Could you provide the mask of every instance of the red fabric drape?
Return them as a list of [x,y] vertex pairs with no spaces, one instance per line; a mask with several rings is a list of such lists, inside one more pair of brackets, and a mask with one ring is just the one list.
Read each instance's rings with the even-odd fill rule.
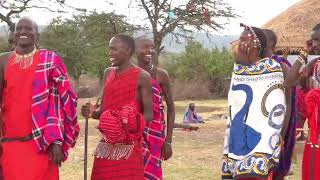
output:
[[[32,129],[31,108],[32,98],[32,84],[35,71],[35,66],[39,60],[39,53],[36,52],[33,64],[32,66],[26,69],[22,69],[19,63],[13,64],[14,56],[10,59],[6,69],[5,78],[6,83],[3,96],[3,114],[5,137],[9,138],[12,137],[22,137],[31,133]],[[1,160],[3,171],[4,180],[16,180],[20,179],[33,180],[55,180],[59,179],[58,167],[49,159],[48,153],[42,152],[43,153],[38,153],[36,142],[31,140],[26,142],[11,142],[2,144],[3,148],[3,152]]]
[[316,180],[320,179],[320,160],[319,137],[319,131],[320,125],[319,120],[320,116],[319,112],[320,102],[320,89],[312,89],[307,95],[305,99],[306,104],[307,108],[307,115],[308,123],[310,130],[309,138],[307,140],[305,146],[302,167],[302,180]]
[[[142,150],[142,135],[144,128],[144,121],[141,115],[142,111],[139,103],[137,100],[137,92],[139,75],[141,71],[141,69],[137,67],[132,67],[118,75],[116,72],[116,68],[112,69],[105,83],[102,105],[103,111],[105,113],[103,117],[100,121],[99,128],[106,137],[114,143],[125,143],[134,140],[134,148],[131,155],[128,159],[112,160],[105,158],[95,158],[92,173],[92,180],[144,180],[144,172]],[[128,108],[126,108],[129,104],[140,118],[136,118],[127,113]],[[124,120],[128,122],[126,125],[123,124]],[[123,122],[119,122],[120,119]]]

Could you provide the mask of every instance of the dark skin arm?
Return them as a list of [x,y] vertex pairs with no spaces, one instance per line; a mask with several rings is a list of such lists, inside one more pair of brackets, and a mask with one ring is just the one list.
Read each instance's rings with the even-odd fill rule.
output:
[[[288,89],[293,87],[296,86],[298,78],[299,78],[299,71],[302,66],[302,65],[299,61],[295,61],[293,65],[289,70],[287,67],[287,71],[284,78],[284,85],[285,89]],[[282,69],[283,69],[285,64],[283,63],[281,63]]]
[[[291,88],[297,85],[298,80],[300,75],[299,72],[302,65],[297,59],[293,65],[290,69],[286,64],[282,63],[281,64],[284,74],[284,85],[286,100],[287,104],[287,108],[283,126],[281,133],[282,138],[284,139],[287,131],[291,115]],[[311,46],[309,41],[306,41],[305,45],[304,50],[305,51],[309,53],[313,50]],[[313,62],[306,64],[307,71],[307,73],[309,68],[313,66]]]
[[[83,117],[88,118],[99,119],[102,113],[102,109],[103,99],[104,94],[102,94],[101,99],[101,105],[95,109],[94,110],[94,106],[90,103],[89,102],[82,106],[81,109],[81,113]],[[107,68],[104,72],[103,84],[103,88],[105,85],[105,81],[109,74],[111,70],[111,68]]]
[[310,77],[312,74],[312,69],[314,64],[318,61],[320,60],[317,58],[315,59],[314,59],[309,62],[308,63],[306,66],[306,73],[307,77],[304,78],[306,78]]
[[[287,73],[286,78],[285,76],[284,87],[287,88],[291,88],[295,86],[296,86],[298,78],[299,78],[299,71],[302,65],[297,59],[290,69]],[[312,44],[310,44],[310,40],[309,40],[305,42],[304,51],[308,53],[309,53],[313,51]],[[309,62],[307,65],[307,67],[309,63],[310,64]],[[312,64],[311,65],[312,67]]]
[[[286,88],[286,87],[284,88],[286,103],[287,107],[282,130],[281,129],[281,133],[282,139],[284,139],[288,128],[289,122],[291,118],[291,88]],[[284,78],[286,78],[289,70],[290,72],[290,67],[284,63],[281,63],[282,69],[284,74]]]
[[175,119],[175,108],[173,99],[172,94],[169,76],[167,72],[167,71],[164,70],[159,68],[157,70],[157,79],[163,91],[163,93],[167,107],[167,130],[166,137],[164,145],[162,149],[162,156],[164,159],[165,160],[169,159],[172,155],[172,148],[171,144],[172,140],[174,123]]
[[[6,53],[0,54],[0,105],[1,105],[0,107],[2,107],[3,90],[4,88],[4,76],[6,67],[10,57],[13,53],[14,52],[8,52],[10,53]],[[3,127],[2,114],[0,110],[0,135],[4,134],[3,133]]]
[[148,122],[152,121],[153,117],[152,102],[152,89],[151,78],[149,74],[145,71],[141,71],[139,78],[138,85],[138,98],[141,103],[143,114],[145,121]]
[[64,157],[61,146],[61,144],[52,143],[49,147],[49,159],[55,163],[56,165],[60,167],[63,161]]

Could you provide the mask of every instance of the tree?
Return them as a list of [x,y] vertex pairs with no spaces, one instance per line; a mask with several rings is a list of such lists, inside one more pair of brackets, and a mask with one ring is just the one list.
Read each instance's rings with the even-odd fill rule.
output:
[[7,42],[6,37],[0,37],[0,55],[1,53],[6,51],[8,44],[7,46]]
[[168,71],[171,77],[174,77],[187,83],[200,82],[204,81],[209,83],[209,89],[210,93],[214,96],[224,96],[229,86],[227,79],[229,78],[232,73],[233,65],[234,62],[232,57],[228,50],[225,47],[221,50],[217,48],[210,50],[203,47],[199,42],[193,41],[189,41],[185,48],[185,52],[172,56],[169,61],[169,63],[167,59],[163,64]]
[[[150,22],[154,40],[156,51],[158,55],[164,47],[161,46],[163,38],[170,33],[177,39],[182,38],[180,37],[186,38],[190,37],[190,32],[192,32],[192,28],[194,28],[198,31],[202,31],[206,32],[209,37],[211,30],[217,31],[224,28],[224,26],[226,23],[226,19],[234,18],[238,15],[234,14],[232,7],[220,0],[189,0],[185,3],[178,3],[174,1],[164,0],[131,0],[136,3],[147,13],[147,18]],[[156,65],[159,57],[157,56],[154,61]]]
[[109,57],[108,44],[111,38],[116,34],[121,33],[125,33],[131,35],[138,28],[135,26],[130,24],[125,20],[125,16],[119,15],[112,13],[98,13],[94,11],[89,15],[84,17],[81,25],[83,34],[87,43],[91,46],[88,50],[87,59],[89,62],[88,67],[90,72],[98,76],[100,80],[102,80],[106,66],[110,66],[110,61],[108,61]]
[[84,9],[80,9],[70,6],[66,4],[65,0],[0,0],[0,22],[2,21],[6,23],[10,28],[10,30],[14,30],[14,26],[13,19],[19,17],[19,14],[25,11],[27,11],[31,9],[44,9],[48,11],[55,12],[67,12],[63,10],[63,9],[67,7],[76,10],[81,11],[85,11]]
[[80,31],[79,21],[78,19],[62,20],[58,18],[53,20],[44,30],[41,34],[40,41],[40,46],[58,52],[60,56],[62,56],[64,60],[68,70],[70,74],[76,81],[78,83],[79,78],[82,73],[87,70],[86,54],[87,54],[88,44],[86,43],[84,38]]
[[[166,62],[164,64],[166,69],[171,69],[174,71],[169,71],[170,75],[179,79],[184,80],[199,80],[197,79],[205,80],[209,80],[212,78],[224,78],[229,77],[232,72],[233,64],[234,62],[232,57],[229,52],[226,48],[222,48],[222,50],[215,48],[211,50],[204,48],[199,42],[190,40],[186,46],[185,52],[181,53],[177,55],[173,55],[170,59],[170,63]],[[168,67],[173,66],[174,68]]]
[[113,13],[98,13],[94,11],[87,15],[74,16],[72,19],[63,20],[59,18],[53,20],[43,31],[40,38],[40,46],[57,51],[63,58],[71,76],[78,82],[80,76],[84,73],[90,73],[97,76],[101,80],[103,79],[104,69],[110,65],[110,62],[108,56],[108,42],[116,33],[125,33],[129,34],[133,33],[134,26],[126,22],[123,16],[117,15]]

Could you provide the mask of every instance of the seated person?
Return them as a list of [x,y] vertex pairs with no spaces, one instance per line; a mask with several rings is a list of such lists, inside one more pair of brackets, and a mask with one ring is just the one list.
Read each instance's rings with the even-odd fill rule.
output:
[[184,115],[183,122],[184,123],[204,123],[203,119],[202,117],[197,115],[195,108],[195,104],[194,103],[190,103]]

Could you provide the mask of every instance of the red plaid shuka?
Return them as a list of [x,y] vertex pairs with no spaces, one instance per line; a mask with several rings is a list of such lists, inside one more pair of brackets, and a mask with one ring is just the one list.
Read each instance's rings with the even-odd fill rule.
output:
[[135,66],[126,70],[120,74],[116,74],[116,68],[113,68],[108,75],[105,84],[103,95],[102,107],[103,113],[100,118],[99,129],[105,138],[99,143],[97,148],[92,171],[92,180],[107,180],[111,179],[122,180],[142,180],[144,177],[142,149],[142,134],[145,126],[144,121],[141,115],[142,111],[139,103],[137,99],[137,91],[138,81],[141,69]]
[[[30,134],[34,126],[34,122],[42,122],[42,119],[36,119],[32,116],[33,110],[31,111],[33,101],[32,97],[35,91],[40,90],[32,88],[35,83],[35,79],[40,78],[34,76],[41,76],[38,73],[36,68],[43,62],[43,51],[41,50],[34,54],[32,65],[26,68],[21,68],[20,63],[15,63],[15,54],[11,57],[6,68],[5,79],[5,86],[3,94],[3,108],[4,130],[5,131],[4,138],[23,137]],[[1,165],[3,165],[3,178],[7,180],[27,179],[48,180],[58,180],[59,178],[58,167],[49,159],[48,152],[37,152],[36,145],[36,141],[28,141],[24,142],[16,141],[18,142],[3,143],[3,156],[1,159]],[[51,107],[48,105],[41,110],[42,115],[48,114],[47,118],[49,122],[46,123],[47,126],[54,125],[50,128],[43,128],[45,134],[53,128],[55,128],[55,124],[51,124],[55,114],[49,114]],[[46,102],[50,101],[49,105],[56,103],[50,96],[42,99]],[[53,83],[51,79],[47,79],[45,82],[49,84]],[[49,90],[47,91],[54,91],[53,86],[48,86]],[[54,104],[59,107],[62,104]],[[54,74],[54,69],[50,72]],[[64,119],[61,119],[61,125]],[[46,136],[39,138],[48,138]],[[55,97],[60,98],[56,94]]]
[[35,68],[35,72],[32,87],[32,105],[31,109],[32,117],[32,132],[39,151],[45,151],[53,141],[58,141],[62,143],[63,151],[65,155],[65,160],[67,157],[69,148],[74,146],[80,130],[78,125],[76,108],[77,98],[76,94],[71,85],[68,78],[67,70],[61,58],[53,52],[45,49],[39,50],[39,62]]
[[158,82],[154,79],[152,79],[153,106],[153,113],[154,117],[152,121],[147,124],[144,133],[144,138],[145,140],[143,144],[144,148],[144,153],[145,153],[144,157],[145,171],[145,179],[152,180],[161,180],[163,175],[162,171],[161,162],[162,162],[161,153],[165,138],[165,128],[164,111],[163,113],[164,107],[162,102],[161,93],[162,95],[162,90]]

